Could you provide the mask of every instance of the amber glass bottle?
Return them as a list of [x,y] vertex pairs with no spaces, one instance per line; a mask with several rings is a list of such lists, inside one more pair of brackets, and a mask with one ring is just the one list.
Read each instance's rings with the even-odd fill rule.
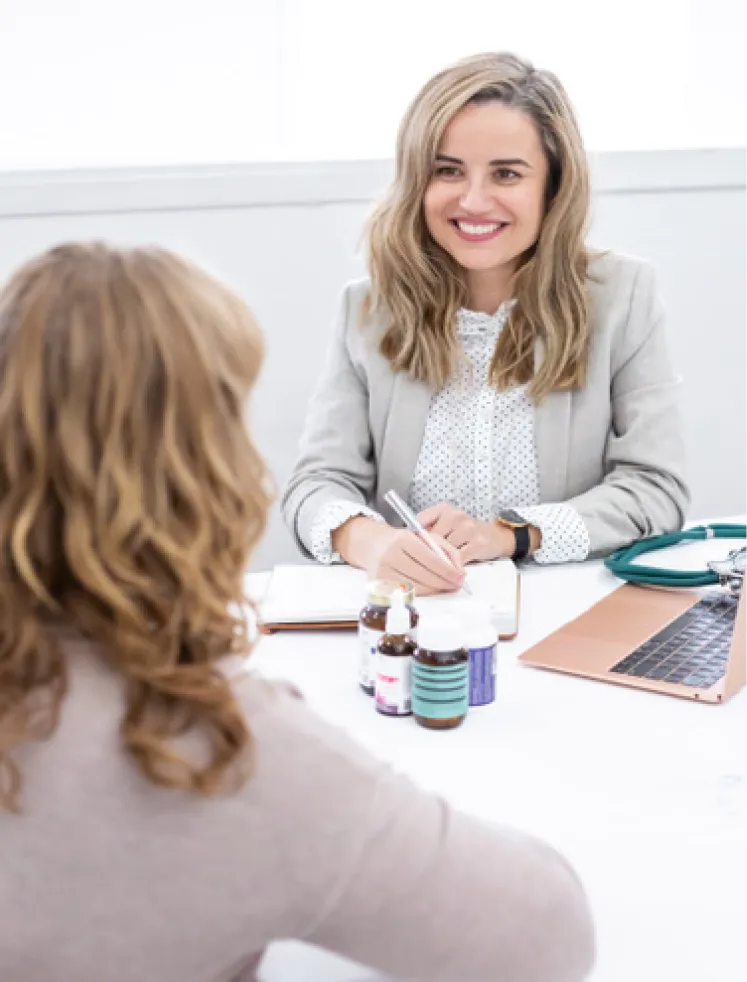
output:
[[386,629],[386,615],[391,603],[392,594],[397,590],[403,590],[405,603],[410,614],[410,622],[411,634],[417,630],[418,614],[412,604],[414,596],[411,586],[384,580],[376,580],[369,583],[366,606],[360,611],[358,628],[359,650],[359,680],[362,690],[370,695],[374,695],[376,671],[377,646]]
[[378,712],[391,716],[406,716],[411,714],[411,662],[416,645],[411,636],[411,616],[409,608],[405,605],[403,592],[399,589],[393,593],[391,604],[386,615],[386,627],[384,635],[380,638],[377,648],[375,687],[375,706]]

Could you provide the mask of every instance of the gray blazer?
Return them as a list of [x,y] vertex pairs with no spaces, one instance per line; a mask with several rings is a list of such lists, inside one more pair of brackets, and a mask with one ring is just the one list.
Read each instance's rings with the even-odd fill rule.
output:
[[[648,264],[627,256],[605,252],[590,263],[589,287],[594,325],[586,385],[582,390],[553,392],[535,408],[535,434],[541,502],[571,504],[583,518],[589,532],[592,555],[604,554],[640,538],[681,528],[689,501],[685,472],[682,424],[677,401],[679,383],[667,353],[663,311],[657,299],[653,271]],[[382,325],[359,326],[359,313],[369,282],[363,280],[350,283],[344,291],[340,316],[325,368],[309,406],[298,461],[281,500],[284,517],[300,548],[309,555],[311,525],[320,508],[331,499],[343,499],[372,506],[394,524],[400,524],[382,498],[390,487],[406,498],[418,458],[432,394],[431,387],[394,371],[378,351]],[[536,364],[543,356],[538,342]]]

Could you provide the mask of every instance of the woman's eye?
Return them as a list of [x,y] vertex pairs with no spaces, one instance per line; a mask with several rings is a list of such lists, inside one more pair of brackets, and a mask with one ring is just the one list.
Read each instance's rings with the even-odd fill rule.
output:
[[504,181],[513,181],[517,180],[522,176],[514,170],[507,168],[501,168],[496,171],[497,179]]
[[461,174],[459,170],[456,166],[442,165],[436,168],[436,175],[440,177],[457,177]]

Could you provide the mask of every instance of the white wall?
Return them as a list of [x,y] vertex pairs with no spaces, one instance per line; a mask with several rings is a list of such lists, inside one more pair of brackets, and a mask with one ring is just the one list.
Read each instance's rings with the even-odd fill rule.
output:
[[[154,242],[179,251],[203,263],[233,284],[247,299],[267,332],[269,354],[254,402],[254,431],[280,485],[286,478],[293,461],[307,397],[318,372],[342,284],[364,270],[356,250],[365,214],[390,174],[388,163],[352,163],[210,168],[0,176],[0,279],[26,257],[62,240],[99,237],[123,244]],[[693,495],[693,518],[745,512],[745,154],[739,150],[605,154],[596,159],[595,217],[591,240],[596,246],[622,250],[651,260],[658,271],[675,360],[685,379],[684,401]],[[254,560],[257,568],[295,555],[289,539],[276,514]]]
[[577,108],[587,146],[594,151],[745,145],[743,97],[747,80],[744,46],[746,9],[743,0],[629,0],[616,5],[599,0],[537,0],[509,3],[481,0],[199,0],[0,0],[0,104],[3,108],[0,171],[38,169],[250,161],[389,158],[401,112],[427,77],[454,60],[481,50],[513,50],[560,76]]

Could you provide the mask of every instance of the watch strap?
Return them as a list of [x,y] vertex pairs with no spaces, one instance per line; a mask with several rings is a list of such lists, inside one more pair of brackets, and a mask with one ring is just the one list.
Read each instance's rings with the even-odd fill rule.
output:
[[529,554],[531,546],[531,541],[528,522],[513,509],[504,509],[498,515],[496,522],[512,530],[515,541],[515,549],[510,558],[515,562],[525,559]]
[[529,525],[512,526],[515,539],[515,550],[511,557],[512,561],[517,562],[521,561],[526,558],[529,553],[530,547],[530,538]]

